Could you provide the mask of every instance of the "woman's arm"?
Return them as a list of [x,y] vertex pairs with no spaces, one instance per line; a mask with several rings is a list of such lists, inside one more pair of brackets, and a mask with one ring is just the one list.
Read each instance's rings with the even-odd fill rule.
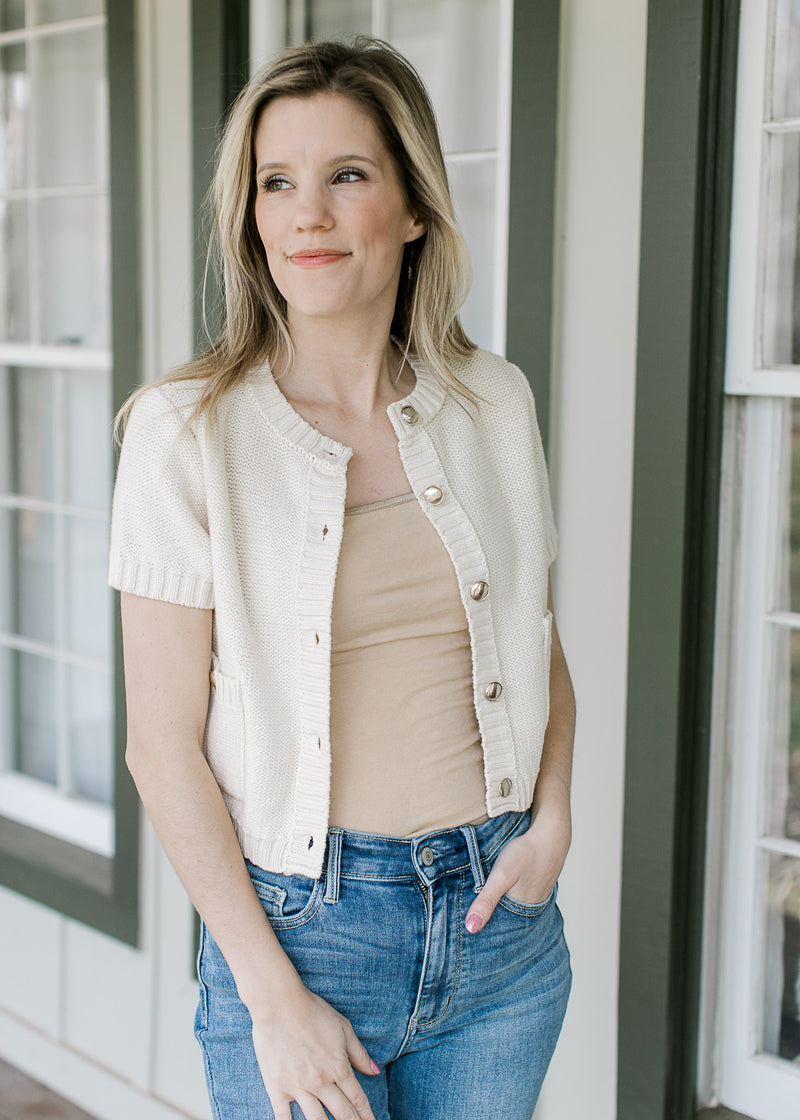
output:
[[[531,825],[525,834],[509,842],[500,853],[480,893],[471,907],[466,919],[467,929],[474,934],[486,924],[502,896],[506,894],[529,904],[545,900],[552,890],[564,864],[571,840],[570,796],[575,718],[575,698],[563,648],[553,619],[549,683],[550,695],[550,714],[544,740],[540,767],[534,790]],[[552,612],[552,589],[548,582],[548,607]]]
[[253,888],[224,800],[206,761],[202,747],[208,704],[212,612],[121,594],[128,722],[126,761],[164,849],[230,967],[240,996],[252,1015],[256,1053],[277,1120],[290,1120],[290,1100],[296,1100],[309,1120],[322,1120],[321,1101],[337,1120],[375,1119],[351,1066],[365,1073],[378,1072],[348,1021],[306,988],[276,939]]

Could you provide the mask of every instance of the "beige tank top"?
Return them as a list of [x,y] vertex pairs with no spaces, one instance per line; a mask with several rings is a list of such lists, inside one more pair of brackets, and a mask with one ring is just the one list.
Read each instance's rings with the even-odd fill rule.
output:
[[334,827],[402,837],[486,819],[482,748],[473,700],[471,651],[466,618],[453,566],[439,537],[412,494],[347,510],[335,586],[332,621],[331,699],[332,776],[330,822]]

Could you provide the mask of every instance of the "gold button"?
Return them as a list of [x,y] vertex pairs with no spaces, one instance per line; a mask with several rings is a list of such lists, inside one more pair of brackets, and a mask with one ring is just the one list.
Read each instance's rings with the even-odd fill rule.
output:
[[478,601],[484,600],[488,596],[489,590],[487,582],[481,580],[472,584],[470,588],[470,595],[473,600]]
[[500,795],[505,798],[509,796],[512,790],[513,784],[510,778],[504,778],[500,784],[499,789]]
[[485,686],[484,693],[485,698],[490,701],[494,701],[498,699],[502,692],[502,683],[494,681]]
[[407,424],[412,425],[416,424],[418,420],[418,413],[412,406],[408,405],[401,408],[401,414],[402,418]]
[[423,496],[429,504],[436,505],[442,501],[444,496],[442,490],[436,486],[430,486],[423,491]]
[[210,683],[213,688],[216,688],[216,684],[215,677],[213,670],[209,672],[209,675]]
[[420,859],[424,866],[429,867],[433,864],[435,858],[433,850],[429,847],[426,846],[421,849],[420,854]]

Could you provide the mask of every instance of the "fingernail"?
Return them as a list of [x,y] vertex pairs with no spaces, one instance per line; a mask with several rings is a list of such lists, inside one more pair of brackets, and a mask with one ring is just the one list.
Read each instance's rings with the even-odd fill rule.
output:
[[374,1074],[380,1074],[380,1067],[376,1064],[374,1060],[370,1059],[370,1068]]
[[467,919],[465,924],[467,929],[470,933],[476,933],[483,927],[483,921],[479,914],[473,912]]

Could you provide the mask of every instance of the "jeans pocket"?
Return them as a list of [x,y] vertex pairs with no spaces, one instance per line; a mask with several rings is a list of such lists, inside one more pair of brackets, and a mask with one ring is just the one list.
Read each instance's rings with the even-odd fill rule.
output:
[[538,903],[532,904],[525,903],[514,898],[509,895],[503,895],[499,901],[499,905],[514,914],[525,917],[535,917],[543,913],[555,900],[558,886],[557,882],[547,897],[542,901]]
[[247,861],[247,865],[255,891],[274,929],[289,929],[304,925],[314,917],[322,903],[324,892],[323,880],[299,875],[283,875],[266,871]]

